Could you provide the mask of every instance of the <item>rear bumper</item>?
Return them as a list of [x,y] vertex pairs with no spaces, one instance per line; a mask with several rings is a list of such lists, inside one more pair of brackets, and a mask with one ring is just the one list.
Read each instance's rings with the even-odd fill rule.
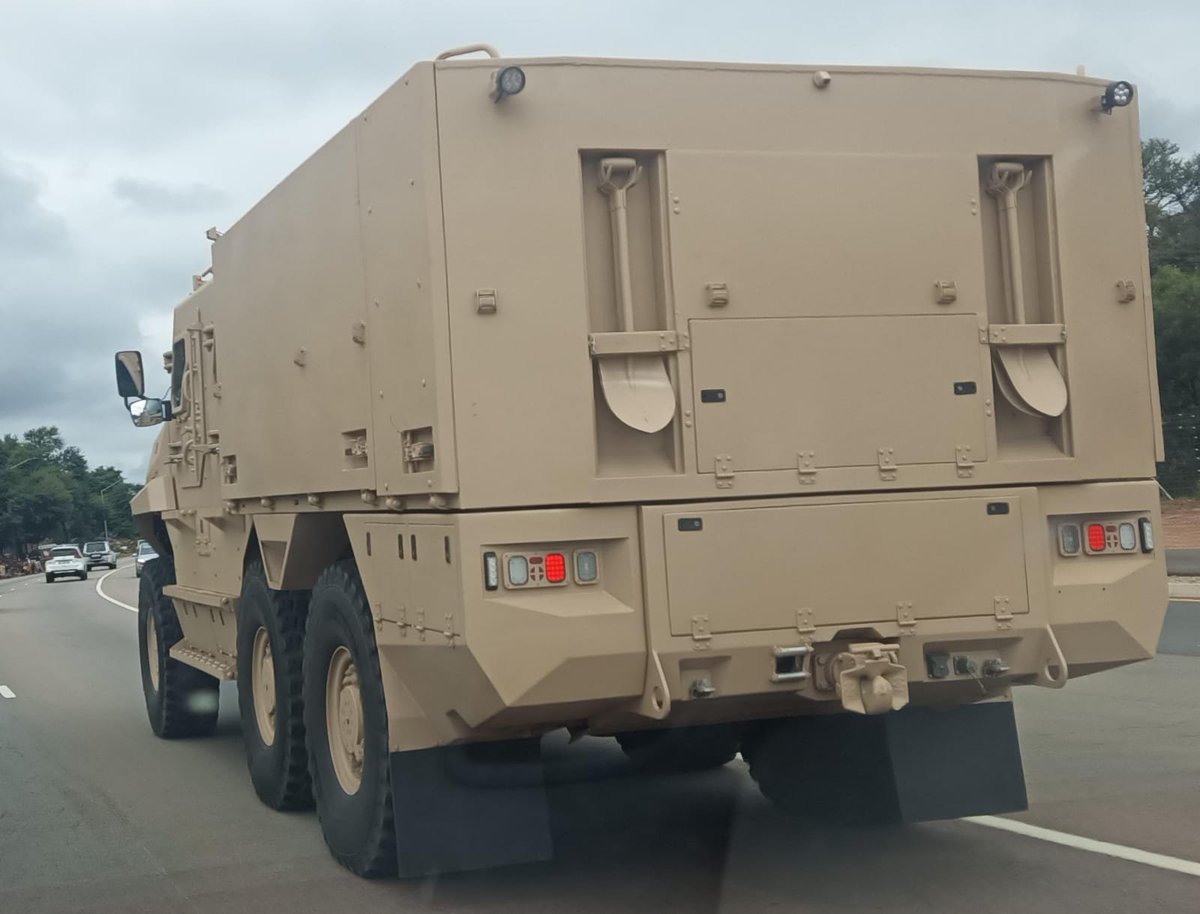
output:
[[[1057,524],[1094,518],[1147,517],[1160,532],[1156,485],[1147,481],[958,491],[421,516],[360,515],[346,518],[369,598],[378,615],[377,629],[396,750],[529,732],[566,724],[603,732],[650,726],[716,722],[843,710],[838,687],[821,668],[861,641],[884,644],[905,672],[912,706],[962,705],[1005,695],[1013,684],[1061,685],[1069,678],[1152,657],[1166,605],[1165,549],[1116,555],[1060,555]],[[587,587],[571,579],[558,588],[484,590],[484,554],[583,547],[599,553],[600,581]],[[418,536],[423,561],[399,560],[394,549],[365,549],[368,526],[376,537]],[[680,516],[701,519],[700,532],[681,532]]]

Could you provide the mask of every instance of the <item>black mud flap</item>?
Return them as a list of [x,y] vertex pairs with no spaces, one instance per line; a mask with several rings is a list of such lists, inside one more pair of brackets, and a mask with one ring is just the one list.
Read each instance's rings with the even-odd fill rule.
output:
[[391,753],[390,764],[397,843],[398,872],[401,877],[415,877],[552,859],[553,849],[540,740],[532,739]]
[[1010,812],[1027,809],[1028,803],[1013,706],[1008,701],[983,703],[942,710],[915,707],[868,720],[883,723],[900,820],[911,822]]

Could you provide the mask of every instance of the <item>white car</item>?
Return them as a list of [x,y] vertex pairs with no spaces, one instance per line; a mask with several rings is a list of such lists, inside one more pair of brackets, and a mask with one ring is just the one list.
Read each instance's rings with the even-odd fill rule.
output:
[[135,562],[135,576],[140,578],[142,573],[144,564],[149,561],[159,557],[151,544],[145,541],[139,541],[137,551]]
[[47,583],[53,583],[57,578],[67,576],[77,577],[81,580],[86,580],[88,576],[87,561],[77,545],[60,545],[53,547],[50,551],[50,555],[45,565],[45,578]]
[[85,543],[83,553],[86,558],[87,570],[101,566],[105,566],[111,569],[117,569],[117,555],[106,540]]

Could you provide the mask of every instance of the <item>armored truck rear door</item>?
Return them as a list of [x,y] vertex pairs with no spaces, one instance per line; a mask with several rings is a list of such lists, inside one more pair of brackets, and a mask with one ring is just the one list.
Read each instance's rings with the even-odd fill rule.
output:
[[[702,473],[880,465],[883,472],[894,466],[987,459],[986,399],[991,376],[978,332],[984,307],[975,172],[963,157],[681,152],[667,154],[672,209],[671,248],[676,304],[689,323],[698,470]],[[726,289],[724,298],[710,294],[713,286]]]
[[984,416],[977,393],[981,385],[976,319],[970,315],[887,316],[696,320],[691,323],[699,467],[710,471],[727,456],[741,471],[797,469],[799,459],[824,467],[887,465],[955,462],[957,452],[983,457],[986,448]]

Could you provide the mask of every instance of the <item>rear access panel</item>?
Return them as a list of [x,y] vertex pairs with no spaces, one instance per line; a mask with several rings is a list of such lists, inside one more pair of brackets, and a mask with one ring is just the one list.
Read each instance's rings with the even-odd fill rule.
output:
[[701,472],[713,473],[719,459],[738,471],[797,469],[799,455],[810,455],[813,468],[955,463],[959,448],[968,448],[973,462],[986,457],[985,396],[977,318],[971,314],[948,315],[880,316],[691,320],[698,463]]
[[847,626],[896,621],[901,609],[915,619],[993,615],[998,598],[1006,598],[1012,614],[1029,612],[1024,539],[1019,498],[997,496],[896,500],[834,504],[723,508],[704,505],[663,515],[669,609],[672,634],[688,635],[695,616],[705,616],[711,633],[796,629],[799,610],[810,614],[812,626]]

